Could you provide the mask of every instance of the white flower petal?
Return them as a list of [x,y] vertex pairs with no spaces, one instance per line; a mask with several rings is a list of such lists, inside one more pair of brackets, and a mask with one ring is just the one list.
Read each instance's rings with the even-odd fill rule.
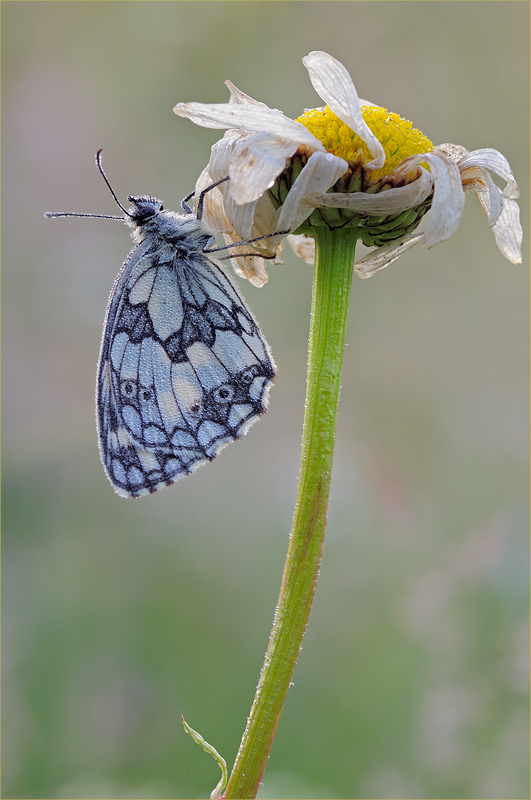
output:
[[250,96],[238,89],[230,80],[226,80],[225,84],[228,88],[230,92],[230,98],[229,103],[254,105],[267,108],[267,105],[261,102],[256,100]]
[[465,201],[465,195],[463,190],[458,166],[446,156],[431,152],[410,157],[400,164],[402,169],[406,163],[415,164],[425,161],[429,164],[434,180],[434,195],[431,208],[427,216],[423,246],[429,248],[449,238],[457,229],[461,219]]
[[[223,233],[227,244],[235,244],[275,230],[275,217],[277,213],[267,195],[261,198],[259,211],[256,202],[243,205],[236,205],[231,196],[229,188],[230,180],[212,189],[204,196],[203,219],[206,227],[214,233],[219,232]],[[243,247],[246,252],[257,252],[257,256],[248,256],[239,259],[231,258],[231,264],[238,275],[247,279],[257,287],[262,286],[268,281],[266,263],[259,253],[261,242]],[[212,185],[215,181],[207,167],[203,170],[196,184],[194,204],[197,208],[197,199],[201,191]],[[281,251],[282,245],[276,238],[276,247],[269,248],[263,247],[264,253],[269,256]],[[242,248],[235,248],[234,253],[242,252]],[[230,209],[228,216],[225,210]],[[272,239],[267,239],[269,245]]]
[[420,178],[402,187],[396,187],[374,194],[369,194],[361,192],[351,193],[324,193],[312,192],[301,200],[302,205],[310,205],[314,207],[346,208],[350,210],[372,215],[391,214],[399,213],[412,208],[423,202],[433,189],[433,177],[428,171],[423,169]]
[[348,170],[348,162],[330,153],[313,153],[295,180],[281,208],[278,223],[278,230],[295,230],[312,212],[312,207],[300,205],[302,198],[315,189],[316,191],[325,190],[330,187]]
[[464,192],[473,192],[477,195],[487,193],[489,202],[481,203],[485,211],[488,203],[488,226],[493,227],[500,215],[503,209],[503,196],[501,191],[494,183],[487,170],[480,167],[469,167],[461,171],[461,178]]
[[[253,237],[251,233],[256,205],[256,201],[244,204],[237,204],[233,196],[229,180],[221,184],[206,195],[204,203],[204,220],[207,227],[214,232],[233,233],[237,234],[243,241]],[[241,136],[236,139],[222,139],[215,143],[211,151],[211,158],[207,167],[203,172],[196,184],[196,199],[201,190],[229,174],[230,160],[235,147]]]
[[[232,204],[230,217],[237,241],[248,241],[260,236],[268,236],[268,238],[248,245],[249,252],[254,252],[260,256],[276,256],[282,248],[282,236],[274,236],[270,234],[283,229],[278,226],[278,212],[268,194],[264,194],[257,202],[241,205]],[[231,203],[230,189],[227,184],[227,189],[225,199],[227,206]]]
[[282,140],[265,132],[261,132],[241,139],[235,146],[230,161],[228,174],[231,180],[231,193],[236,203],[241,204],[255,201],[271,187],[278,176],[284,169],[286,165],[286,159],[293,155],[298,148],[298,144],[291,141]]
[[[231,258],[231,263],[233,268],[237,275],[248,280],[254,285],[260,289],[268,280],[268,275],[265,260],[258,256],[247,256],[244,258]],[[225,235],[225,240],[227,244],[234,244],[240,241],[237,237],[233,237]],[[244,249],[243,247],[236,247],[233,252],[236,253]]]
[[492,171],[506,181],[507,184],[503,192],[505,196],[511,199],[515,199],[519,197],[519,189],[507,159],[497,150],[490,148],[476,150],[471,152],[459,161],[459,167],[461,171],[473,166],[477,166]]
[[307,263],[313,265],[315,260],[315,240],[311,237],[304,234],[297,235],[291,234],[287,236],[287,240],[290,244],[296,255]]
[[281,111],[261,105],[239,103],[207,104],[192,102],[177,104],[173,109],[176,114],[189,119],[196,124],[204,127],[218,129],[237,129],[247,132],[256,133],[264,131],[285,140],[290,140],[307,146],[320,151],[324,151],[324,145],[300,123],[285,116]]
[[233,135],[229,136],[225,136],[217,141],[211,148],[211,155],[207,167],[209,173],[214,181],[219,180],[228,175],[231,158],[235,148],[243,137],[240,135]]
[[452,143],[443,143],[435,146],[433,152],[442,154],[448,157],[452,161],[457,164],[466,156],[469,154],[469,151],[463,146]]
[[487,171],[479,167],[468,167],[465,171],[460,171],[463,190],[467,193],[485,192],[488,188]]
[[[234,194],[232,178],[212,191],[212,200],[208,193],[205,197],[205,224],[215,232],[230,232],[235,231],[241,240],[247,240],[272,230],[271,228],[255,233],[254,229],[257,200],[237,204]],[[236,137],[223,138],[214,144],[211,150],[211,157],[206,172],[211,178],[209,185],[231,173],[231,161],[240,144],[250,140],[252,136],[245,137],[240,136]],[[206,187],[202,173],[201,180],[201,185],[196,184],[196,193]],[[225,217],[228,221],[226,227],[220,228],[217,223]],[[281,164],[283,170],[285,161]]]
[[[250,238],[261,236],[280,230],[278,223],[279,210],[274,205],[267,192],[259,199],[255,205],[252,230]],[[279,242],[279,237],[273,238],[254,243],[253,246],[260,252],[267,255],[272,255],[276,252]]]
[[263,258],[256,256],[238,260],[236,259],[231,259],[231,263],[234,270],[239,277],[247,279],[252,284],[258,288],[264,287],[268,280],[268,276],[266,264]]
[[[196,210],[199,195],[204,189],[228,175],[230,159],[236,143],[241,137],[230,136],[221,138],[211,147],[211,156],[208,164],[196,182],[194,204]],[[232,217],[232,208],[235,204],[227,190],[227,181],[206,194],[204,200],[204,210],[203,219],[207,227],[214,232],[233,232]]]
[[253,238],[253,229],[255,212],[257,203],[256,201],[244,204],[237,204],[234,200],[230,191],[230,187],[227,187],[224,194],[224,202],[227,214],[230,220],[232,229],[235,230],[238,236],[242,240],[247,240]]
[[385,162],[385,152],[381,144],[372,132],[363,118],[357,93],[349,73],[341,63],[328,54],[321,51],[312,51],[302,59],[308,71],[310,79],[316,91],[332,111],[365,142],[374,158],[367,166],[372,169],[381,168]]
[[[216,186],[204,195],[203,206],[203,215],[202,219],[205,226],[213,233],[223,233],[232,230],[232,222],[226,213],[222,190],[220,186]],[[196,183],[193,203],[196,211],[199,197],[202,192],[216,182],[212,177],[207,166],[200,175]]]
[[500,216],[503,210],[504,200],[503,195],[492,179],[489,174],[485,170],[485,177],[487,184],[489,196],[490,210],[488,216],[488,226],[493,228]]
[[357,275],[361,278],[369,278],[377,272],[385,268],[395,261],[405,252],[423,240],[424,234],[419,234],[409,234],[402,238],[379,248],[366,256],[354,265],[354,269]]
[[[503,207],[495,223],[491,226],[494,233],[497,245],[504,256],[506,258],[514,264],[522,263],[521,246],[523,238],[523,233],[519,217],[519,207],[516,201],[500,194],[502,199]],[[484,211],[489,217],[490,198],[488,192],[478,192],[477,196]]]

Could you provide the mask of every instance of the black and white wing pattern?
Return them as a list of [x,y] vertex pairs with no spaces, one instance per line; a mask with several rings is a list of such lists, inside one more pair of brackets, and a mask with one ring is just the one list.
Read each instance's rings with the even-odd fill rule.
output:
[[[117,277],[109,299],[101,345],[97,384],[97,418],[100,452],[104,468],[116,492],[123,497],[138,497],[170,484],[215,457],[223,446],[243,436],[266,408],[275,369],[270,350],[249,310],[220,266],[202,252],[210,240],[198,220],[162,210],[162,205],[146,219],[128,222],[139,244],[133,249]],[[130,198],[136,207],[153,198]]]

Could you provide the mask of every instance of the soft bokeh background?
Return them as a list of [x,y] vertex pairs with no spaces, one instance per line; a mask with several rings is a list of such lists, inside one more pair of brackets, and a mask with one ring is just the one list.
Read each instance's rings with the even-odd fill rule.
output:
[[[300,59],[312,49],[325,49],[349,67],[361,95],[405,116],[434,141],[499,149],[508,157],[523,190],[522,218],[528,220],[529,4],[517,2],[6,2],[2,3],[3,172],[4,485],[3,532],[3,796],[10,798],[206,798],[218,779],[218,767],[183,732],[178,715],[183,714],[232,764],[250,706],[274,612],[295,496],[303,406],[312,269],[285,250],[285,266],[273,266],[265,289],[239,284],[271,345],[279,368],[268,414],[242,442],[225,450],[216,462],[155,496],[129,502],[114,496],[98,460],[93,409],[95,369],[107,295],[131,243],[122,226],[101,220],[44,220],[45,209],[117,213],[92,157],[102,146],[106,170],[119,196],[152,192],[174,209],[192,188],[219,133],[195,127],[171,112],[177,101],[225,102],[224,79],[291,116],[319,104]],[[528,797],[528,236],[521,267],[504,261],[475,198],[469,197],[460,229],[452,239],[430,251],[413,250],[387,271],[354,284],[325,556],[310,625],[261,790],[261,798],[519,798]]]

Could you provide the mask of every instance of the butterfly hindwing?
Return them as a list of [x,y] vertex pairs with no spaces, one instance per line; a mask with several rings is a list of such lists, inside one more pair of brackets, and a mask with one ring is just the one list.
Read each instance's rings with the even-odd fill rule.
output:
[[219,265],[197,249],[162,246],[160,240],[152,236],[144,239],[131,253],[115,281],[108,305],[98,367],[97,416],[101,457],[108,476],[118,494],[127,497],[151,493],[189,473],[202,464],[213,459],[224,445],[241,437],[266,409],[268,393],[275,371],[269,348],[249,310]]

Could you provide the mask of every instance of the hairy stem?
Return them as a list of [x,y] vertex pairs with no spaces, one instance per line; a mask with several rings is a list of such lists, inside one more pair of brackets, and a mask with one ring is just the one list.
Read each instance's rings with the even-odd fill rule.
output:
[[269,755],[296,664],[309,616],[321,562],[326,524],[342,366],[345,341],[356,236],[356,230],[352,228],[330,231],[325,226],[312,229],[316,242],[316,252],[309,347],[307,385],[300,473],[295,511],[278,603],[268,647],[251,711],[225,794],[226,798],[255,798]]

